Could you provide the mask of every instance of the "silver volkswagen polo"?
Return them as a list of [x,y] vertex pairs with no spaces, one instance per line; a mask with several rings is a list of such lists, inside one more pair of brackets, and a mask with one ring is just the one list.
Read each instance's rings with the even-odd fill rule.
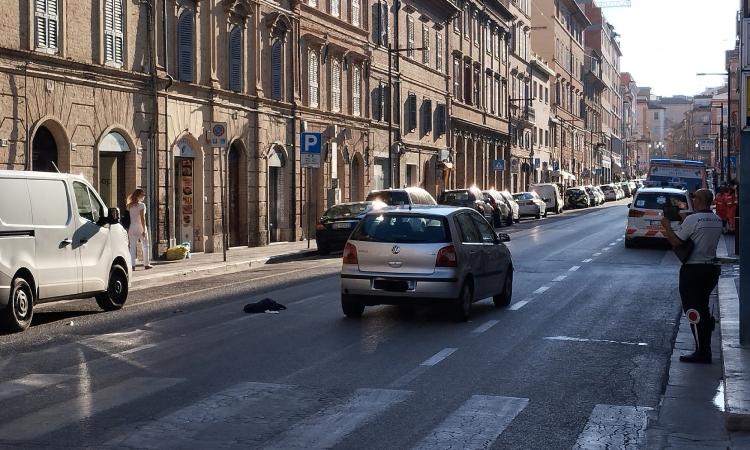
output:
[[436,303],[447,304],[454,310],[457,320],[468,320],[471,311],[472,302],[492,296],[496,307],[504,307],[510,304],[512,294],[513,266],[510,252],[504,243],[511,240],[506,233],[497,234],[489,223],[473,209],[441,206],[421,206],[417,208],[389,208],[367,214],[354,230],[345,245],[341,275],[341,301],[344,314],[351,317],[362,316],[365,307],[381,304],[408,305]]

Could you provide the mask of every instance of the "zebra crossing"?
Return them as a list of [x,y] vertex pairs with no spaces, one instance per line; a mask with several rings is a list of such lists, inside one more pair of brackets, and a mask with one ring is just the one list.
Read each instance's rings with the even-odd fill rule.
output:
[[[40,446],[91,445],[102,448],[155,449],[212,448],[323,449],[333,448],[381,417],[400,412],[393,410],[399,405],[408,405],[417,395],[413,390],[386,388],[356,388],[348,391],[296,385],[246,381],[197,398],[181,398],[182,407],[172,408],[165,406],[173,403],[165,401],[162,407],[133,421],[122,419],[120,425],[107,429],[97,429],[86,438],[96,442],[61,442],[58,433],[68,427],[80,427],[101,415],[114,414],[141,400],[150,399],[152,404],[161,405],[160,397],[175,397],[169,391],[191,383],[187,378],[131,377],[94,389],[78,376],[66,374],[30,374],[20,378],[0,383],[0,400],[9,401],[38,396],[54,400],[25,415],[9,417],[0,409],[0,447],[34,443]],[[436,406],[442,418],[436,421],[429,430],[413,436],[404,436],[404,446],[419,450],[490,448],[534,400],[478,393],[469,395],[463,402],[444,411]],[[623,405],[595,405],[585,426],[572,446],[576,449],[639,448],[644,438],[651,408]],[[81,393],[81,384],[90,389]],[[534,420],[528,415],[521,420]]]

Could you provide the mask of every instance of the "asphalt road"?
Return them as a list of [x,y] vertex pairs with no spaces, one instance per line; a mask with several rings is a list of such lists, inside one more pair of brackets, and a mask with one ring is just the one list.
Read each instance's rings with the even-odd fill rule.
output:
[[[183,448],[337,448],[358,449],[443,448],[552,449],[575,448],[639,448],[647,419],[663,391],[679,310],[677,295],[677,259],[665,249],[624,249],[625,202],[507,227],[516,271],[513,303],[508,309],[495,309],[490,299],[475,304],[471,321],[455,324],[445,310],[421,307],[414,316],[402,315],[397,307],[369,307],[361,319],[346,319],[340,311],[336,257],[268,265],[259,270],[197,280],[133,293],[126,308],[113,314],[98,311],[93,300],[41,306],[32,327],[26,333],[0,336],[0,447]],[[278,314],[243,314],[242,305],[268,296],[289,308]]]

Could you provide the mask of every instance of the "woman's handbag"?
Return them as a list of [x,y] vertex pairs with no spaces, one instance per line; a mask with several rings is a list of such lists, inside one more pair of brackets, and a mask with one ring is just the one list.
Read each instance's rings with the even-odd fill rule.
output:
[[689,238],[684,241],[681,245],[673,249],[676,255],[681,262],[685,264],[690,257],[695,245],[693,241]]

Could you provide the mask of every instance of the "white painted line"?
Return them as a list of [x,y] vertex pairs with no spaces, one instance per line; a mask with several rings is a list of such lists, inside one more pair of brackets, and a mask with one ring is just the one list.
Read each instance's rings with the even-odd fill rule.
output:
[[[295,386],[277,384],[246,382],[231,387],[158,419],[134,428],[106,443],[103,448],[137,448],[142,449],[179,448],[195,447],[199,442],[194,440],[195,436],[210,427],[225,424],[228,420],[241,414],[243,410],[254,409],[262,402],[277,402],[293,396]],[[244,436],[231,436],[232,427],[222,427],[222,442],[213,442],[218,447],[222,447],[221,443],[239,440]],[[204,439],[214,436],[204,436]]]
[[605,247],[607,248],[604,248],[601,250],[605,252],[610,250],[612,248],[610,247]]
[[431,357],[425,361],[421,363],[421,366],[433,366],[437,364],[449,356],[457,350],[457,348],[445,348]]
[[478,327],[473,330],[472,333],[476,333],[477,334],[482,333],[488,330],[499,322],[498,320],[490,320]]
[[640,342],[636,342],[618,341],[602,339],[592,339],[580,338],[564,336],[553,336],[543,338],[546,340],[560,341],[581,342],[607,343],[626,345],[643,346],[647,346],[647,343]]
[[592,255],[595,257],[600,256],[602,253],[601,252],[597,252]]
[[614,241],[616,242],[612,242],[608,245],[610,246],[613,246],[617,244],[618,241]]
[[459,449],[484,449],[489,448],[515,418],[528,404],[529,400],[525,398],[520,398],[480,395],[474,395],[463,404],[427,435],[413,449],[418,450]]
[[573,266],[568,270],[571,272],[577,271],[580,267],[581,266]]
[[7,381],[0,383],[0,401],[14,397],[28,394],[34,391],[72,379],[77,377],[72,375],[54,374],[30,374],[21,378]]
[[529,303],[529,300],[523,300],[512,304],[509,309],[515,311],[520,309],[524,306]]
[[549,288],[549,286],[541,286],[541,287],[534,291],[533,294],[541,294],[548,290]]
[[95,415],[150,395],[179,383],[183,379],[163,378],[133,377],[115,385],[85,394],[87,407],[81,408],[82,398],[75,398],[37,411],[14,420],[4,422],[0,428],[0,440],[17,441],[27,441],[76,423]]
[[579,436],[573,449],[578,450],[611,449],[635,450],[641,447],[645,439],[645,432],[648,421],[648,413],[653,409],[646,407],[606,405],[599,404],[595,406],[583,431]]
[[551,280],[554,282],[558,282],[563,281],[566,277],[567,279],[567,275],[561,275]]
[[396,404],[404,401],[413,392],[401,390],[373,389],[358,389],[345,403],[326,408],[294,425],[280,440],[265,448],[270,449],[327,449],[336,445],[348,435],[367,423]]
[[129,355],[144,350],[151,348],[156,347],[156,344],[150,343],[152,344],[145,344],[119,353],[119,355]]
[[618,238],[617,241],[618,242],[622,241],[624,239],[622,238]]
[[581,262],[585,263],[588,263],[592,261],[592,259],[590,258],[586,258],[588,259],[585,259]]

